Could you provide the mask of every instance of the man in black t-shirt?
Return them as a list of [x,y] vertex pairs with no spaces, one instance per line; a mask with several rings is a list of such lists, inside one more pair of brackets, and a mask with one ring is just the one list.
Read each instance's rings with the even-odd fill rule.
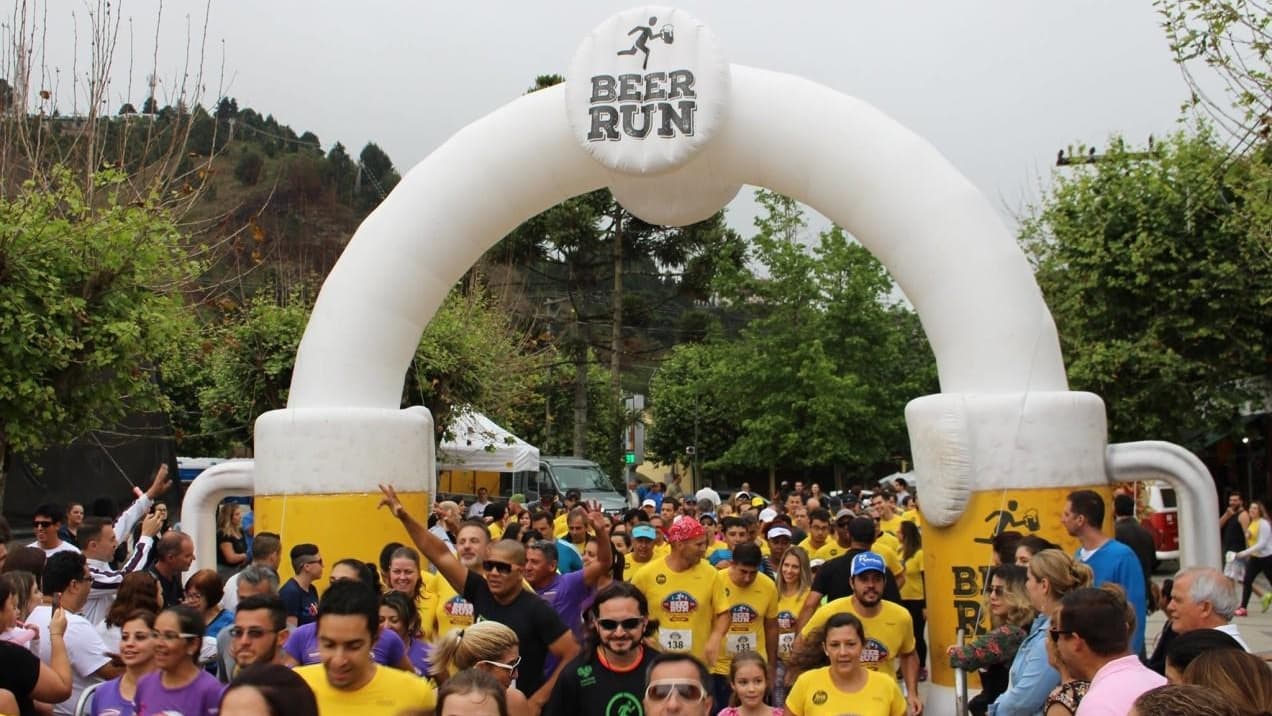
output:
[[594,604],[587,615],[590,624],[587,650],[565,666],[555,686],[545,714],[579,713],[583,716],[621,714],[643,716],[642,696],[647,667],[658,652],[642,642],[653,632],[648,619],[648,606],[645,596],[636,588],[627,582],[612,582],[597,593]]
[[[400,520],[416,546],[453,588],[473,604],[475,617],[480,620],[500,621],[518,635],[521,661],[517,683],[537,712],[543,712],[561,669],[580,652],[577,641],[548,603],[524,587],[525,550],[521,543],[511,540],[503,540],[490,546],[487,559],[483,563],[485,578],[465,567],[450,551],[448,546],[406,511],[391,486],[380,485],[384,495],[380,505],[389,509]],[[548,654],[556,658],[556,668],[549,674],[543,673]]]
[[[826,562],[819,570],[814,580],[798,622],[801,629],[825,597],[828,601],[853,595],[851,575],[852,558],[857,554],[870,550],[875,537],[876,524],[872,517],[856,517],[851,520],[848,527],[851,543],[847,552]],[[882,598],[896,603],[901,603],[899,588],[893,575],[890,570],[885,570],[884,588]]]

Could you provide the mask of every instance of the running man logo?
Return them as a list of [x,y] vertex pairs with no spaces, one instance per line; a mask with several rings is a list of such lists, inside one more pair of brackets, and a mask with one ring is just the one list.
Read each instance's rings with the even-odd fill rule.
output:
[[670,594],[662,603],[663,610],[669,615],[691,615],[696,611],[698,604],[692,595],[686,592],[681,591]]
[[674,28],[671,24],[664,25],[656,34],[652,29],[657,23],[657,16],[649,18],[648,27],[638,25],[630,30],[627,35],[637,35],[631,48],[617,52],[617,56],[635,55],[639,50],[643,55],[642,69],[647,69],[650,52],[648,42],[652,39],[661,39],[665,44],[670,45],[674,43]]

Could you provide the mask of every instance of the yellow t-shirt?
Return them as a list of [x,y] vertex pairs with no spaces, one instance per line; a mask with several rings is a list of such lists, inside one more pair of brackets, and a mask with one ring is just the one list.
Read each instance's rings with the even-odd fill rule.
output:
[[886,675],[895,681],[897,657],[914,651],[916,646],[911,615],[905,608],[893,602],[880,600],[881,610],[876,616],[867,617],[858,612],[854,598],[850,596],[831,601],[818,607],[801,633],[806,639],[813,629],[822,629],[831,616],[841,612],[851,612],[861,619],[865,630],[865,643],[861,656],[861,663],[869,669]]
[[629,581],[648,598],[650,618],[658,618],[660,626],[654,637],[663,651],[689,652],[700,656],[704,653],[718,609],[714,601],[716,579],[727,579],[727,575],[718,572],[704,559],[692,568],[683,572],[675,572],[668,567],[665,559],[657,559],[642,567]]
[[750,586],[739,587],[730,578],[726,571],[716,580],[714,599],[716,615],[728,611],[731,616],[730,626],[726,632],[716,662],[710,671],[714,674],[728,675],[733,655],[747,651],[755,651],[767,658],[767,644],[765,630],[766,619],[777,619],[778,597],[775,583],[770,579],[758,573]]
[[1247,536],[1247,547],[1251,547],[1257,543],[1258,537],[1260,520],[1251,520],[1246,532]]
[[810,560],[819,559],[826,561],[842,554],[844,550],[840,548],[834,539],[827,539],[820,548],[813,548],[810,536],[797,545],[807,552]]
[[879,518],[879,525],[883,532],[895,536],[899,535],[901,524],[904,521],[900,514],[894,513],[892,517],[887,519]]
[[810,590],[806,588],[793,595],[787,596],[779,596],[777,609],[778,643],[778,652],[779,658],[786,660],[792,652],[797,631],[797,621]]
[[837,716],[841,714],[852,714],[856,716],[902,716],[906,711],[907,703],[896,681],[876,672],[868,671],[866,684],[862,689],[851,693],[842,691],[834,685],[830,675],[830,667],[823,667],[805,672],[798,677],[787,697],[786,704],[786,713],[795,716]]
[[421,620],[421,625],[424,639],[431,641],[435,635],[433,618],[436,608],[439,583],[446,583],[445,579],[433,572],[425,572],[421,574],[422,588],[420,597],[417,601],[417,607]]
[[889,570],[894,576],[898,577],[904,574],[904,569],[900,557],[901,550],[899,542],[889,534],[885,533],[873,543],[871,550],[879,554],[884,560]]
[[564,537],[568,532],[568,511],[562,511],[554,520],[553,526],[555,538],[559,539]]
[[436,624],[436,634],[440,637],[445,636],[452,628],[466,628],[475,622],[474,605],[457,592],[447,580],[439,579],[433,620]]
[[492,543],[502,539],[505,529],[504,525],[499,522],[492,522],[487,525],[490,534],[490,538]]
[[652,560],[656,560],[664,558],[671,554],[671,547],[670,543],[664,543],[660,545],[655,544],[652,554]]
[[908,521],[921,528],[922,526],[922,520],[921,513],[916,509],[910,509],[901,513],[901,517],[903,521]]
[[905,581],[900,588],[900,597],[904,600],[921,600],[925,598],[923,573],[924,569],[923,562],[923,552],[921,548],[909,559],[904,561]]
[[432,710],[436,707],[436,690],[430,682],[405,671],[377,665],[375,675],[367,685],[354,691],[338,690],[329,685],[322,663],[296,668],[295,672],[306,682],[315,695],[321,716],[379,716],[383,714],[395,714],[409,709]]

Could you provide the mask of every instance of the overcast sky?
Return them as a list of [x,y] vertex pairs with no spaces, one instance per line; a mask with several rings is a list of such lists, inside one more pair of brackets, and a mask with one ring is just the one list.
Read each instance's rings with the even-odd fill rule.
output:
[[[801,75],[874,104],[933,143],[1009,216],[1036,199],[1060,148],[1075,142],[1103,147],[1114,132],[1137,144],[1175,129],[1186,90],[1149,0],[831,2],[785,4],[733,0],[679,3],[714,30],[732,62]],[[270,2],[215,2],[208,20],[204,104],[213,104],[219,92],[236,98],[239,106],[270,113],[300,133],[311,129],[328,147],[338,139],[355,154],[367,140],[378,142],[404,173],[462,127],[523,93],[538,73],[563,73],[583,36],[611,14],[634,4],[607,0],[535,2]],[[120,13],[132,21],[132,39],[125,20],[116,53],[111,112],[126,99],[131,41],[133,45],[131,102],[140,107],[151,68],[158,1],[124,0]],[[81,72],[87,61],[87,2],[56,0],[48,4],[47,65],[63,69],[59,93],[63,113],[69,112],[69,75],[77,23]],[[202,3],[170,0],[164,4],[159,40],[160,103],[165,103],[181,76],[188,18],[197,33],[206,9]],[[749,228],[749,206],[733,209],[731,223]]]

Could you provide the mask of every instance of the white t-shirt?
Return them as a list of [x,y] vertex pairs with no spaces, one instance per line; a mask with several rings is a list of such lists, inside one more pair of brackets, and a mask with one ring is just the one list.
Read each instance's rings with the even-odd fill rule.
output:
[[[71,663],[73,680],[71,696],[64,702],[54,705],[54,713],[65,716],[72,716],[81,694],[85,688],[104,680],[94,674],[110,662],[106,645],[94,626],[78,614],[67,613],[68,625],[64,639]],[[26,623],[39,628],[40,636],[29,645],[46,665],[51,659],[51,646],[48,628],[51,617],[51,606],[41,605],[33,610]]]
[[37,542],[30,543],[28,547],[38,548],[45,552],[46,559],[60,552],[69,552],[80,553],[81,550],[69,542],[62,540],[56,548],[44,548]]

